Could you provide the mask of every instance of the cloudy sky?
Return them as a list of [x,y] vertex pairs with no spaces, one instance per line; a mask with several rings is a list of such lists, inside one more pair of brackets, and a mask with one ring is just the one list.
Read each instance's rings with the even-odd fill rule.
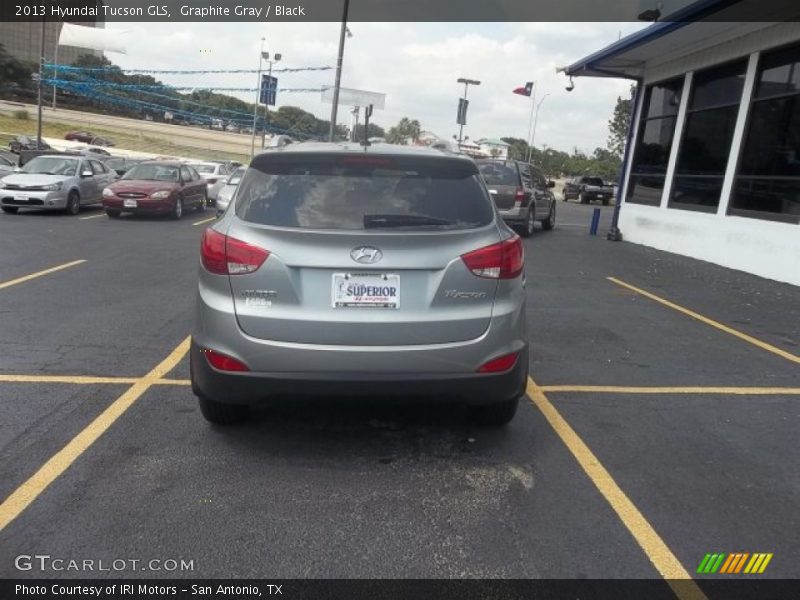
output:
[[[386,129],[404,116],[419,120],[423,128],[445,138],[459,132],[455,119],[457,100],[464,88],[455,82],[460,76],[482,81],[481,86],[469,88],[470,107],[465,134],[476,140],[482,137],[527,137],[531,100],[512,94],[512,89],[532,80],[537,82],[539,99],[549,94],[541,105],[534,144],[569,151],[576,147],[587,152],[606,145],[607,124],[618,96],[626,94],[630,84],[622,80],[577,78],[574,92],[565,91],[566,78],[556,70],[644,26],[638,23],[350,23],[353,36],[347,39],[341,86],[386,93],[385,110],[375,112],[372,120]],[[108,57],[123,68],[174,69],[229,69],[257,68],[261,37],[266,37],[265,50],[284,54],[281,64],[288,67],[335,66],[338,47],[339,23],[280,24],[276,23],[174,23],[108,24],[110,30],[127,29],[127,55],[108,53]],[[165,83],[200,87],[221,86],[255,87],[255,75],[158,75]],[[335,70],[279,75],[279,87],[316,88],[334,84]],[[278,105],[296,105],[326,120],[330,115],[330,105],[323,104],[319,93],[286,93],[278,95]],[[338,122],[350,123],[347,107],[340,107]]]

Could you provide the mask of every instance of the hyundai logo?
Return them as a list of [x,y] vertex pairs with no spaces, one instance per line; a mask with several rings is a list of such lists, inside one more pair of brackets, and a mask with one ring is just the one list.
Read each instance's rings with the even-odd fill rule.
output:
[[352,249],[350,253],[351,258],[356,262],[363,264],[373,264],[381,260],[383,254],[379,249],[369,246],[363,246]]

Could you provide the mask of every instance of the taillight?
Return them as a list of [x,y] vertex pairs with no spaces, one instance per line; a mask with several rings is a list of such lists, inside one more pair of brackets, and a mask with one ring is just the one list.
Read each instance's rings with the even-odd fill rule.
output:
[[223,234],[209,227],[204,233],[201,243],[201,261],[204,267],[211,273],[225,275],[233,275],[251,273],[257,270],[269,256],[269,252],[264,249],[241,241]]
[[214,351],[215,350],[204,349],[202,351],[210,365],[219,370],[225,371],[244,372],[251,370],[245,364],[238,360],[224,354]]
[[507,240],[470,252],[461,256],[463,261],[473,274],[480,277],[496,279],[513,279],[521,274],[524,266],[524,254],[522,242],[517,235]]
[[478,370],[478,372],[485,373],[492,373],[508,371],[515,365],[518,357],[519,352],[514,352],[491,360],[483,364]]
[[514,197],[514,201],[517,202],[523,202],[526,198],[524,190],[522,188],[518,188],[515,193]]

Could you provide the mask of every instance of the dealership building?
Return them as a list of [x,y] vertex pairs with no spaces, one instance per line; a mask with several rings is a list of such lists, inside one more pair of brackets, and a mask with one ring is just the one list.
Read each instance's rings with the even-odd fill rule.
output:
[[800,286],[800,22],[730,22],[730,15],[710,13],[708,0],[690,6],[564,68],[565,74],[574,77],[605,77],[633,79],[637,84],[614,232],[622,233],[624,240],[692,257]]

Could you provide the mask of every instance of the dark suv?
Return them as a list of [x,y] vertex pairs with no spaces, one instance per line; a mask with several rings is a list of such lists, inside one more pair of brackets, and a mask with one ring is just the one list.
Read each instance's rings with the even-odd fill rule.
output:
[[476,161],[500,215],[507,224],[518,229],[522,237],[529,237],[533,233],[535,221],[540,221],[544,230],[554,229],[556,218],[556,200],[550,189],[555,183],[546,180],[541,171],[535,166],[516,160],[499,161],[486,159]]

